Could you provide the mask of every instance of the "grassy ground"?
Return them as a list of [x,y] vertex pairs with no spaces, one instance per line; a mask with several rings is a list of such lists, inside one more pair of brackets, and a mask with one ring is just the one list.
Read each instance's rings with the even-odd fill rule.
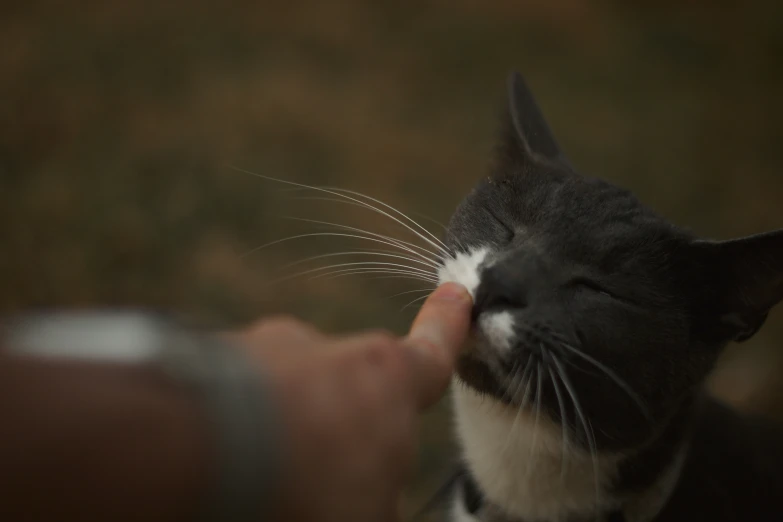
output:
[[[214,5],[201,0],[85,2],[37,2],[0,9],[0,313],[33,306],[127,304],[170,308],[205,325],[226,326],[271,313],[295,313],[331,331],[379,326],[403,332],[416,308],[399,312],[411,294],[388,300],[387,296],[418,287],[412,282],[345,277],[328,281],[302,278],[268,286],[287,262],[353,245],[339,240],[295,240],[243,257],[254,246],[314,227],[280,219],[280,215],[293,215],[388,230],[382,221],[351,206],[299,200],[280,186],[229,168],[233,165],[288,180],[336,185],[369,193],[405,210],[444,220],[486,167],[507,72],[513,66],[525,73],[570,157],[582,170],[628,186],[664,215],[705,235],[722,238],[783,227],[783,156],[778,145],[783,134],[783,9],[774,2],[623,2],[482,2],[248,2]],[[783,415],[778,399],[783,317],[777,310],[757,338],[731,352],[713,381],[716,391],[739,405]],[[428,492],[451,454],[445,405],[426,419],[420,473],[410,498],[413,506]]]

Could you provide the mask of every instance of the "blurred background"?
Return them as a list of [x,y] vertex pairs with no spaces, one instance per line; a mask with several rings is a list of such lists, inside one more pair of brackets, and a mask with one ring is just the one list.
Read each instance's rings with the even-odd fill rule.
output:
[[[726,238],[783,227],[783,6],[775,1],[551,1],[313,2],[95,1],[14,3],[0,7],[0,314],[41,306],[138,305],[168,309],[205,327],[228,327],[273,313],[292,313],[333,332],[381,326],[403,334],[414,314],[426,281],[376,278],[377,274],[312,278],[320,272],[279,280],[288,273],[351,260],[338,256],[285,267],[302,258],[333,252],[385,247],[339,236],[308,236],[247,253],[258,246],[293,235],[331,230],[318,224],[284,219],[289,216],[340,223],[415,242],[388,219],[353,205],[304,198],[318,196],[244,173],[232,167],[296,182],[337,186],[365,193],[403,210],[437,234],[458,202],[486,171],[510,68],[524,73],[570,158],[580,170],[626,186],[663,215],[708,237]],[[716,392],[740,407],[783,418],[783,310],[776,310],[754,340],[730,349],[711,383]],[[455,455],[449,432],[448,400],[425,418],[419,473],[406,501],[410,510],[421,504],[448,472]]]

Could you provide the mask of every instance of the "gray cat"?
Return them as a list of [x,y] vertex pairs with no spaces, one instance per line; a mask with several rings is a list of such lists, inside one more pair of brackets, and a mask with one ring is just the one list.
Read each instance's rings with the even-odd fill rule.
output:
[[512,522],[783,521],[783,433],[760,419],[744,417],[704,393],[703,383],[727,342],[747,340],[762,326],[770,309],[783,298],[783,230],[722,242],[699,239],[655,214],[627,191],[600,180],[578,174],[562,153],[523,79],[514,73],[509,80],[509,104],[493,169],[460,204],[448,226],[447,243],[455,255],[439,269],[439,281],[458,281],[474,295],[475,341],[459,362],[454,387],[455,424],[465,466],[451,508],[452,521]]

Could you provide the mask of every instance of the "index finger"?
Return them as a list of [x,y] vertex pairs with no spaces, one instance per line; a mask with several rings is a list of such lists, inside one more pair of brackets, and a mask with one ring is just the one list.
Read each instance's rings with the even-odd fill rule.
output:
[[417,316],[405,341],[412,354],[414,363],[413,378],[416,394],[421,408],[425,408],[435,403],[446,389],[459,352],[469,333],[472,302],[470,295],[464,287],[455,283],[445,283],[438,288],[428,297]]

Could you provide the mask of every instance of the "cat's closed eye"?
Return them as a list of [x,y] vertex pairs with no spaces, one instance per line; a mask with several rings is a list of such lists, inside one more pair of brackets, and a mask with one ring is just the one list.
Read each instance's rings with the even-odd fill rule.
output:
[[591,279],[584,277],[580,277],[572,280],[570,284],[574,288],[586,290],[590,292],[601,294],[608,297],[619,300],[620,298],[599,283]]
[[513,240],[516,234],[514,230],[503,220],[498,217],[492,210],[488,208],[487,211],[493,219],[500,227],[505,233],[504,242],[509,243]]

